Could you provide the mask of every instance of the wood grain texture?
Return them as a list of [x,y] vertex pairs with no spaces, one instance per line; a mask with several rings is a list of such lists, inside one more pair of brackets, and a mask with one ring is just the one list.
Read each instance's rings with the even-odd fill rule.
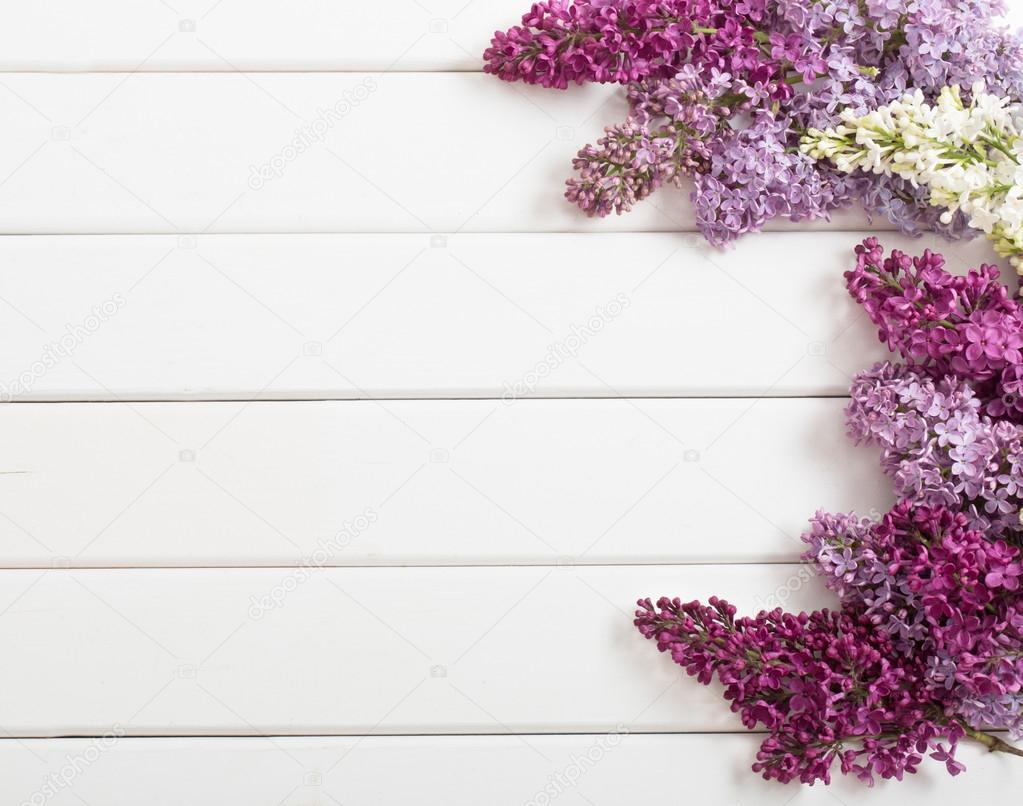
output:
[[873,448],[855,449],[844,436],[843,399],[520,401],[513,405],[480,401],[19,405],[0,408],[0,441],[4,446],[0,491],[0,566],[118,566],[391,565],[718,563],[795,561],[804,548],[798,536],[815,509],[884,511],[891,496]]
[[[626,216],[593,221],[563,199],[562,190],[577,149],[625,116],[624,102],[616,86],[588,86],[567,94],[503,83],[483,74],[357,73],[281,74],[18,74],[4,75],[0,114],[5,121],[5,147],[0,154],[0,233],[297,232],[692,231],[695,220],[685,191],[667,188]],[[850,211],[812,229],[864,229],[867,223],[861,212]]]
[[[234,739],[120,739],[108,746],[91,740],[0,741],[0,795],[6,803],[27,803],[48,781],[58,789],[49,804],[68,806],[85,802],[94,806],[177,806],[183,802],[198,806],[306,806],[313,803],[379,806],[413,802],[419,806],[538,806],[553,802],[599,806],[679,802],[682,797],[710,804],[863,804],[867,806],[932,806],[936,803],[996,801],[1023,784],[1023,766],[1018,759],[992,756],[966,745],[958,752],[969,773],[951,779],[939,763],[928,760],[918,773],[900,782],[882,782],[872,789],[838,775],[832,787],[811,789],[763,783],[749,771],[759,740],[753,736],[719,735],[617,735],[576,736],[370,737],[336,738],[283,737]],[[67,779],[74,788],[58,788]]]
[[731,566],[443,568],[166,570],[0,571],[0,638],[7,660],[0,667],[0,711],[7,736],[101,735],[119,725],[127,735],[286,734],[415,734],[603,732],[621,725],[631,731],[732,732],[741,726],[717,692],[682,678],[681,671],[636,632],[631,622],[634,600],[643,595],[725,596],[745,611],[782,605],[796,610],[827,605],[833,599],[803,566]]
[[[19,400],[119,400],[748,396],[845,395],[852,375],[887,355],[862,311],[847,297],[842,276],[862,235],[850,233],[766,234],[723,253],[672,235],[461,235],[440,240],[418,235],[139,237],[14,237],[1,239],[0,395]],[[950,264],[957,271],[991,258],[986,243],[948,246]],[[887,242],[916,252],[939,242],[892,237]]]

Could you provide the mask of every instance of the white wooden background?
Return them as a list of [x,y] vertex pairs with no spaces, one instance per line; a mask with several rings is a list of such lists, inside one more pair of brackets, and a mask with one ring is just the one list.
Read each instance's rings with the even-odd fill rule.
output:
[[[617,91],[593,86],[563,94],[500,83],[477,72],[489,34],[518,20],[523,0],[396,0],[386,7],[343,0],[54,0],[5,4],[0,36],[0,398],[0,519],[0,802],[103,805],[154,804],[629,804],[670,802],[915,804],[992,799],[1023,783],[1023,764],[966,750],[970,774],[949,780],[935,763],[910,782],[867,790],[845,781],[828,791],[766,784],[748,772],[758,739],[743,732],[717,693],[687,680],[630,627],[632,604],[639,595],[726,596],[742,608],[827,606],[832,600],[798,563],[800,529],[815,509],[882,511],[891,501],[874,453],[846,443],[841,413],[850,375],[884,355],[840,279],[867,222],[857,213],[808,228],[780,227],[722,254],[700,243],[683,193],[663,192],[629,217],[589,222],[561,200],[560,185],[573,152],[623,113]],[[983,243],[948,248],[958,268],[991,257]],[[323,139],[299,154],[286,149],[296,132],[315,129]]]

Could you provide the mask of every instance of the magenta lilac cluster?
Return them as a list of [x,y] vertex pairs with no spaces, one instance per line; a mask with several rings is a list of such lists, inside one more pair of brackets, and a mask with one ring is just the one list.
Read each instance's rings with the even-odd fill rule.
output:
[[838,610],[792,615],[775,612],[739,619],[734,608],[713,598],[709,604],[640,600],[635,622],[640,632],[705,685],[717,681],[747,728],[767,731],[753,770],[774,781],[828,782],[834,768],[869,782],[915,772],[926,756],[942,762],[953,776],[965,769],[955,755],[961,739],[977,740],[991,750],[1023,756],[1023,752],[991,732],[1007,731],[1011,739],[1023,739],[1023,409],[1019,402],[1023,344],[1023,313],[992,265],[953,276],[939,254],[886,254],[874,238],[856,248],[856,265],[846,276],[849,292],[879,328],[881,340],[907,363],[882,363],[854,378],[846,414],[851,440],[880,448],[882,469],[893,482],[898,504],[884,516],[869,519],[818,512],[803,538],[808,547],[804,557],[839,599]]
[[766,55],[760,45],[765,38],[754,22],[759,13],[753,8],[736,8],[740,4],[710,0],[632,0],[628,3],[597,0],[570,2],[550,0],[535,3],[522,19],[522,24],[504,32],[498,31],[484,55],[485,70],[501,78],[563,89],[571,83],[627,83],[649,78],[671,78],[687,63],[703,69],[717,68],[753,74],[779,96],[784,94],[781,65]]
[[949,692],[928,684],[930,667],[925,656],[899,653],[889,632],[878,628],[862,608],[844,607],[841,612],[821,611],[796,615],[777,610],[737,619],[735,607],[713,597],[707,604],[663,598],[656,603],[640,600],[635,622],[641,632],[700,682],[723,684],[726,698],[747,729],[767,731],[752,768],[768,780],[830,783],[834,766],[871,784],[876,776],[895,779],[916,771],[926,754],[943,761],[954,775],[962,769],[953,752],[966,727],[946,715]]
[[815,565],[841,601],[841,610],[794,614],[763,612],[753,618],[736,618],[736,608],[712,597],[707,605],[675,599],[640,600],[635,621],[637,628],[702,684],[723,684],[724,695],[747,729],[767,732],[752,769],[768,780],[830,783],[833,768],[872,784],[877,777],[898,779],[917,770],[925,756],[941,761],[953,776],[966,769],[955,757],[959,741],[966,735],[994,749],[1023,756],[1022,752],[983,730],[997,727],[1023,736],[1023,597],[1019,596],[1023,571],[1019,548],[970,528],[967,516],[942,507],[927,507],[906,500],[878,521],[819,513],[805,537],[810,546],[805,559]]
[[940,704],[940,716],[965,726],[996,727],[1010,731],[1014,738],[1023,737],[1023,598],[1020,594],[1023,570],[1018,547],[971,528],[967,515],[941,507],[928,507],[905,500],[878,522],[819,513],[805,538],[811,547],[804,558],[817,566],[846,608],[862,614],[886,635],[894,652],[924,666],[921,686],[929,700]]
[[999,268],[988,264],[961,276],[946,271],[944,257],[929,251],[915,258],[895,250],[888,256],[874,237],[858,247],[856,268],[846,274],[848,290],[878,327],[881,340],[904,359],[939,376],[950,373],[970,382],[984,400],[985,410],[993,416],[1023,420],[1023,309],[1000,279]]
[[572,83],[609,82],[627,85],[631,114],[624,123],[608,128],[601,140],[579,152],[566,196],[591,215],[623,214],[662,185],[693,180],[692,199],[700,229],[713,244],[723,244],[776,218],[818,219],[859,199],[871,213],[885,216],[909,233],[933,229],[951,237],[969,234],[962,215],[942,224],[940,210],[928,204],[926,191],[898,178],[850,176],[799,152],[799,139],[808,128],[826,128],[836,123],[842,107],[862,111],[891,102],[913,86],[931,97],[947,84],[971,85],[985,79],[989,89],[1017,100],[1023,97],[1023,44],[995,22],[1005,9],[1000,0],[565,0],[535,3],[518,26],[496,34],[485,56],[485,70],[507,80],[564,88]]

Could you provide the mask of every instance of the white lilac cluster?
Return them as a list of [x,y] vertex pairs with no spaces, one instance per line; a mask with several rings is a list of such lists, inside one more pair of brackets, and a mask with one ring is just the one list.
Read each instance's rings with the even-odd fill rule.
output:
[[961,210],[971,226],[986,233],[1000,255],[1008,258],[1021,274],[1023,271],[1023,108],[986,91],[982,82],[973,85],[967,103],[959,86],[944,87],[935,103],[929,103],[919,89],[888,105],[865,114],[847,108],[841,115],[842,124],[828,130],[810,129],[802,140],[801,150],[816,160],[828,160],[845,173],[864,171],[878,175],[902,177],[916,187],[927,188],[931,204],[946,210],[941,219],[947,224]]

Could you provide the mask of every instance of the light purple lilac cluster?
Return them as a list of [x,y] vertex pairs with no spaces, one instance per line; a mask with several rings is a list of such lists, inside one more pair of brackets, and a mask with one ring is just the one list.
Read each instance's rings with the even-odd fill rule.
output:
[[845,609],[861,613],[890,638],[892,651],[925,667],[922,687],[931,701],[941,702],[941,713],[967,727],[1007,729],[1014,738],[1023,737],[1023,597],[1019,594],[1023,572],[1019,548],[970,528],[970,519],[960,512],[903,501],[878,522],[819,513],[805,538],[810,547],[804,559],[815,564],[841,599]]
[[898,498],[931,507],[944,507],[964,514],[971,529],[982,531],[993,539],[1002,539],[1023,547],[1023,526],[1020,521],[1020,511],[1023,506],[1023,426],[984,415],[982,404],[968,382],[954,375],[934,377],[920,368],[884,363],[856,376],[851,389],[851,401],[846,412],[849,433],[855,442],[879,446],[882,450],[881,467],[892,480]]
[[799,139],[807,129],[832,127],[843,107],[862,112],[894,100],[912,86],[934,96],[945,84],[969,85],[986,78],[989,90],[1017,99],[1023,97],[1023,43],[995,22],[1005,9],[1002,0],[596,0],[551,0],[534,4],[519,26],[497,34],[485,55],[485,70],[505,79],[563,88],[571,83],[608,82],[628,84],[631,113],[626,123],[609,128],[598,144],[584,148],[573,163],[579,175],[568,182],[567,197],[592,216],[626,212],[661,185],[694,179],[692,197],[700,230],[718,246],[757,229],[773,218],[817,219],[860,199],[872,214],[883,215],[909,233],[935,229],[952,238],[970,234],[962,215],[945,225],[922,190],[899,178],[848,176],[799,152]]

